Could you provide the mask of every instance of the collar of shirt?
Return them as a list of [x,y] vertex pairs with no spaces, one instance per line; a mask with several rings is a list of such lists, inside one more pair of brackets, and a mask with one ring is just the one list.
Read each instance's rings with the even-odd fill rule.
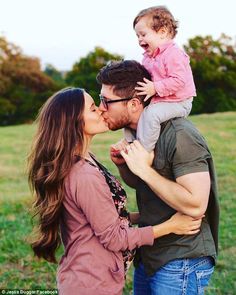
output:
[[[163,52],[169,47],[175,43],[174,40],[171,40],[166,43],[158,47],[154,52],[152,56],[152,58],[156,58],[155,57]],[[146,53],[142,54],[146,57],[147,55]]]

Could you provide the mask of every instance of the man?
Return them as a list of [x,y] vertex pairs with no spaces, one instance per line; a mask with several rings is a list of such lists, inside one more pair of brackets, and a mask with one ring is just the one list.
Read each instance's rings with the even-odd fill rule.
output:
[[[218,231],[219,211],[214,170],[212,157],[204,139],[197,130],[188,120],[181,118],[176,118],[163,123],[161,133],[154,151],[154,160],[151,154],[147,153],[137,141],[131,144],[127,149],[127,153],[121,152],[124,158],[119,157],[114,149],[111,150],[111,158],[118,168],[121,176],[128,185],[135,188],[139,213],[133,222],[137,221],[140,227],[160,223],[167,219],[177,211],[190,215],[197,218],[205,214],[199,234],[191,236],[181,236],[172,234],[156,240],[152,246],[144,246],[138,249],[135,259],[134,290],[134,295],[153,294],[163,295],[176,294],[203,294],[204,290],[214,269],[218,244]],[[145,78],[150,79],[150,75],[145,68],[135,61],[122,61],[120,62],[113,62],[101,69],[97,77],[98,82],[102,85],[100,98],[101,102],[99,107],[110,129],[115,130],[125,127],[135,131],[143,108],[143,97],[137,95],[135,88],[138,82]],[[124,143],[117,146],[119,150]]]

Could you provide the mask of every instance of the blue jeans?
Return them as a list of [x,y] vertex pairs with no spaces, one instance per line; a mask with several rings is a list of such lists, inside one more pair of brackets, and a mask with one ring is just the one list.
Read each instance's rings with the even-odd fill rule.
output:
[[159,269],[155,274],[151,276],[147,276],[144,270],[144,267],[142,263],[140,263],[139,267],[135,269],[133,282],[134,286],[134,295],[197,295],[204,294],[204,289],[208,284],[211,276],[214,270],[214,265],[212,257],[199,257],[201,258],[183,259],[179,259],[173,260],[168,263]]

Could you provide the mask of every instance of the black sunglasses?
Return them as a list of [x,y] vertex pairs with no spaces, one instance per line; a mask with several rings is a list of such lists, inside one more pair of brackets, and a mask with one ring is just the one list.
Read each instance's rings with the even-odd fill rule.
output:
[[115,100],[104,98],[104,96],[100,94],[100,96],[99,94],[100,101],[103,105],[103,106],[107,111],[108,109],[108,104],[118,102],[131,100],[134,97],[132,96],[126,98],[116,99]]

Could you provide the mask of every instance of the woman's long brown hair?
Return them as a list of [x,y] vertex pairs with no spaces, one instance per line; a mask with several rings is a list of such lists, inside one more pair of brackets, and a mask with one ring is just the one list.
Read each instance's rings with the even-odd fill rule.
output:
[[36,121],[38,125],[37,130],[32,146],[31,152],[28,158],[28,178],[31,189],[35,197],[33,205],[34,215],[37,221],[34,231],[34,235],[31,244],[33,251],[37,257],[46,259],[47,261],[56,263],[55,253],[61,242],[59,228],[62,209],[62,203],[64,195],[64,181],[74,163],[74,153],[81,154],[84,147],[84,141],[83,132],[84,124],[83,115],[85,102],[84,99],[84,90],[77,88],[67,88],[58,92],[48,99],[41,109]]

